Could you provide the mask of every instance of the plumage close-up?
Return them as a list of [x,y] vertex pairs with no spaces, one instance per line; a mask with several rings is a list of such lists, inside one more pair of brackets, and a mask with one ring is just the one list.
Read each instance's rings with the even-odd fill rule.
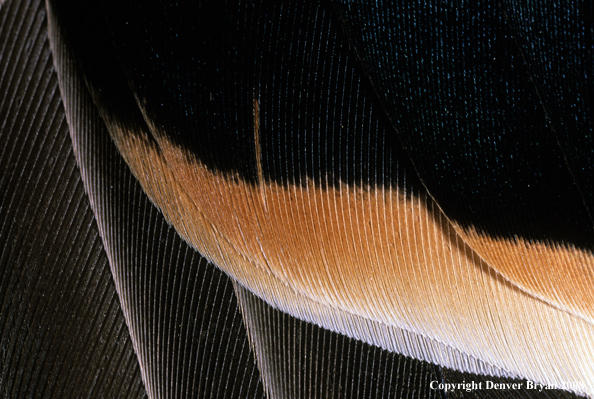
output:
[[587,0],[372,1],[368,0],[148,1],[1,0],[0,9],[0,398],[563,398],[594,397],[594,2]]

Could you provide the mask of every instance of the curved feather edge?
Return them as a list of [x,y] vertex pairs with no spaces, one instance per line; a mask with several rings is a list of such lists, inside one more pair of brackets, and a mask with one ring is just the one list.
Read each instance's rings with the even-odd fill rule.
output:
[[[438,190],[427,189],[428,193],[465,243],[483,260],[510,282],[531,295],[558,308],[582,318],[594,325],[594,255],[591,242],[587,248],[581,248],[567,241],[536,240],[520,236],[506,237],[493,236],[487,231],[476,230],[469,221],[460,222],[450,213],[442,211],[446,204],[451,211],[456,206],[469,210],[471,205],[480,212],[481,204],[455,197],[440,197]],[[365,47],[359,39],[365,35],[349,13],[350,8],[345,2],[332,1],[344,22],[345,33],[359,60],[368,70],[377,70],[374,63],[393,64],[388,52],[375,49],[378,53],[388,54],[385,58],[373,58],[373,47]],[[574,194],[581,196],[577,202],[585,217],[589,216],[588,206],[581,193],[587,185],[583,182],[588,180],[586,171],[592,167],[583,160],[572,168],[565,157],[564,161],[571,177],[576,172],[580,172],[581,183]],[[380,98],[388,104],[400,104],[401,99],[393,96],[399,89],[404,92],[409,88],[406,83],[401,86],[382,86],[381,76],[371,74],[369,78],[374,86],[378,88]],[[360,7],[380,22],[370,25],[368,35],[374,37],[384,31],[385,5],[377,4],[370,7]],[[416,155],[410,150],[409,154],[414,165],[426,187],[432,172],[433,159]],[[512,227],[528,224],[527,220],[542,220],[542,215],[511,212],[504,217]],[[564,151],[568,151],[567,138],[560,139],[569,132],[557,133],[553,131],[550,138],[559,149],[565,147]],[[587,105],[583,104],[585,111],[579,112],[574,104],[571,110],[580,114],[573,117],[585,125],[589,122]],[[545,64],[567,64],[560,54],[550,54]],[[396,126],[403,141],[410,144],[410,137],[416,137],[412,132],[404,133],[406,127]],[[469,139],[467,152],[480,153],[480,144]],[[543,48],[555,48],[549,37],[546,45],[539,43]],[[590,141],[585,134],[583,146],[587,149]],[[532,18],[530,24],[543,23],[539,18]],[[584,93],[576,89],[572,96],[581,97]],[[550,96],[558,102],[562,96]],[[561,35],[570,35],[563,28]],[[496,6],[505,8],[502,1]],[[549,72],[549,76],[555,76],[557,72]],[[404,82],[407,78],[403,76],[399,78]],[[566,70],[556,75],[563,76]],[[545,107],[540,102],[537,107]],[[567,104],[575,103],[568,100]]]
[[[49,35],[74,151],[107,254],[121,305],[140,366],[140,373],[149,398],[230,397],[260,398],[265,396],[254,360],[229,279],[184,243],[148,200],[112,144],[103,122],[95,107],[57,21],[53,4],[47,0]],[[223,302],[216,307],[210,305],[217,301]]]

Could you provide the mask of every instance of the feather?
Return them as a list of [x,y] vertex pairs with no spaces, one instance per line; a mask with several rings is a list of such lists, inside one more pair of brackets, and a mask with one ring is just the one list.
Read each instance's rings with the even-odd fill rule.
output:
[[[292,2],[226,5],[208,1],[193,6],[168,4],[116,7],[107,0],[99,5],[48,3],[51,40],[75,154],[100,233],[149,397],[255,397],[305,397],[436,396],[449,394],[432,388],[431,382],[510,381],[509,377],[528,379],[591,395],[594,389],[589,269],[591,220],[582,177],[572,175],[579,153],[567,161],[568,146],[539,131],[524,142],[537,143],[559,171],[545,169],[542,177],[532,168],[518,179],[535,173],[544,205],[534,209],[512,211],[508,225],[492,218],[508,205],[517,206],[517,174],[498,160],[510,153],[485,126],[478,129],[485,138],[477,144],[460,132],[460,146],[431,143],[431,134],[414,135],[420,125],[429,131],[446,125],[416,115],[440,110],[444,95],[434,91],[435,104],[420,102],[403,113],[400,97],[417,89],[408,65],[397,67],[403,74],[384,81],[385,63],[378,62],[366,41],[403,24],[394,14],[376,24],[369,6],[351,7],[340,2],[315,4]],[[482,156],[473,158],[480,171],[494,161],[500,172],[479,179],[451,159],[467,149]],[[488,7],[477,21],[479,28],[509,18]],[[381,43],[401,43],[412,51],[423,49],[415,35]],[[487,196],[509,175],[514,184],[497,198]],[[508,394],[572,396],[569,392],[522,390]],[[516,101],[531,110],[535,94],[526,89]],[[489,107],[487,95],[476,97],[476,107]],[[373,370],[351,360],[350,353],[357,353]],[[479,391],[469,394],[502,397],[508,393]],[[451,167],[447,174],[434,167],[446,159]],[[323,367],[331,362],[342,371],[337,376]],[[400,10],[396,16],[414,16],[418,10]],[[438,80],[453,70],[435,68]],[[530,146],[523,146],[521,159],[530,159]],[[513,53],[500,65],[515,67]],[[415,380],[407,390],[400,385],[406,377]],[[510,77],[511,83],[522,82],[523,75]],[[389,86],[402,81],[412,87]],[[463,88],[459,77],[450,84]],[[418,28],[421,36],[432,28]],[[451,127],[436,130],[453,134]]]
[[0,211],[0,398],[114,398],[139,399],[146,396],[138,365],[94,217],[85,193],[70,140],[47,35],[45,6],[43,2],[7,1],[0,7],[0,126]]

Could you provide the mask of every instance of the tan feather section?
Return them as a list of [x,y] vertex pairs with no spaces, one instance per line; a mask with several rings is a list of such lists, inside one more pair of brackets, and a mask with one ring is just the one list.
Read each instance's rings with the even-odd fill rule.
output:
[[[112,134],[120,150],[149,195],[187,241],[243,285],[280,309],[334,330],[340,322],[348,335],[376,344],[377,329],[383,326],[398,328],[433,340],[512,374],[590,394],[594,393],[594,327],[582,319],[533,297],[512,284],[487,265],[462,239],[421,187],[411,187],[403,182],[405,189],[346,186],[323,189],[310,182],[304,186],[281,186],[268,181],[256,187],[231,176],[224,176],[208,169],[184,150],[172,144],[153,127],[158,145],[146,135],[111,127]],[[335,320],[346,315],[352,320]]]
[[490,265],[512,282],[533,295],[555,306],[582,317],[590,323],[594,323],[594,257],[591,251],[578,248],[568,244],[561,244],[553,242],[534,242],[521,237],[510,239],[490,237],[473,230],[464,229],[454,223],[457,231],[472,248]]

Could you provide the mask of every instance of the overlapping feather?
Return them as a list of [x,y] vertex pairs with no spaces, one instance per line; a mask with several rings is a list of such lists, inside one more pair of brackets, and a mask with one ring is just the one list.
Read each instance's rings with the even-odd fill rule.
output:
[[[116,42],[111,54],[98,51],[106,70],[94,70],[79,45],[70,49],[63,41],[59,19],[50,5],[53,48],[77,160],[96,215],[149,397],[262,395],[260,385],[243,385],[258,372],[238,368],[251,363],[245,343],[236,350],[246,361],[225,363],[235,350],[225,349],[213,356],[214,367],[220,364],[232,371],[197,371],[201,348],[182,338],[194,336],[187,322],[200,307],[186,296],[201,293],[200,282],[219,277],[201,276],[204,265],[197,268],[193,253],[150,207],[139,186],[188,244],[232,277],[267,391],[271,397],[307,396],[301,385],[283,384],[281,366],[271,361],[276,345],[266,339],[266,311],[252,293],[273,307],[298,318],[379,347],[456,370],[490,376],[526,378],[590,395],[594,392],[594,327],[591,323],[591,244],[503,237],[474,229],[457,218],[446,201],[465,204],[466,197],[444,199],[429,180],[424,160],[414,153],[417,142],[408,142],[405,122],[402,133],[407,151],[394,150],[394,137],[400,116],[390,111],[391,92],[374,73],[374,66],[356,32],[358,14],[337,2],[335,8],[327,4],[306,6],[286,3],[285,7],[303,9],[326,41],[314,51],[308,48],[310,32],[294,32],[295,44],[315,63],[334,65],[314,78],[339,85],[332,71],[337,70],[354,87],[349,100],[333,102],[333,113],[357,116],[344,119],[340,127],[320,123],[338,132],[331,140],[343,141],[348,151],[324,155],[326,160],[345,157],[336,164],[353,170],[342,173],[329,166],[325,176],[307,147],[320,144],[304,132],[305,158],[282,159],[296,167],[286,181],[274,180],[270,168],[276,163],[269,143],[287,133],[276,132],[270,114],[274,115],[278,92],[261,87],[248,92],[250,116],[238,111],[240,126],[249,126],[245,167],[255,172],[255,180],[213,167],[206,158],[180,142],[156,108],[160,99],[147,97],[147,91],[126,60]],[[231,327],[224,323],[202,330],[212,335],[213,345],[224,345],[225,335],[216,333],[232,327],[234,340],[246,342],[235,306],[216,310],[222,315],[229,311]],[[108,132],[140,185],[134,182],[105,138]],[[339,22],[343,23],[356,52],[345,51]],[[286,21],[283,5],[264,9],[280,21]],[[223,297],[233,300],[229,282],[223,282]],[[303,123],[285,127],[299,137]],[[310,102],[289,112],[308,114]],[[341,395],[321,390],[312,395]],[[172,370],[197,376],[171,375]],[[367,69],[373,86],[365,85]],[[430,390],[410,395],[440,394]],[[120,21],[107,19],[112,29]],[[378,387],[363,392],[381,394]],[[304,166],[305,177],[294,171]],[[382,116],[387,107],[391,122]],[[365,69],[351,67],[361,61]],[[153,240],[164,244],[153,249]],[[208,298],[220,295],[207,290]],[[107,165],[108,158],[120,166]]]

